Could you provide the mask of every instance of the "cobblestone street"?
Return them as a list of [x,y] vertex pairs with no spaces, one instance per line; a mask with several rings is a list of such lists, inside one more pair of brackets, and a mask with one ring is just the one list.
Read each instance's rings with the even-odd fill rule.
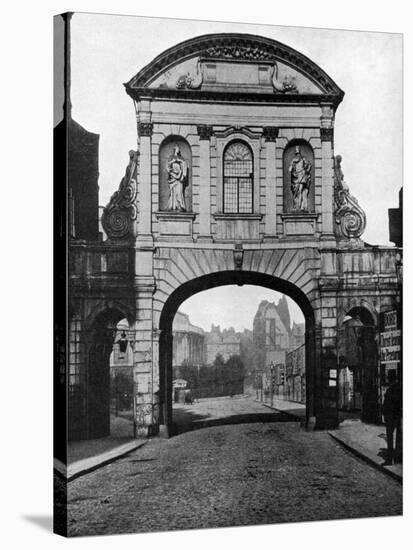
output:
[[[180,434],[168,440],[156,438],[126,457],[68,484],[69,535],[73,536],[247,525],[286,522],[397,515],[402,513],[402,490],[400,484],[351,455],[332,440],[326,432],[304,432],[297,422],[287,422],[285,416],[272,411],[251,399],[234,398],[220,401],[199,403],[175,413],[179,424],[189,427],[187,420],[197,414],[203,429],[178,430]],[[223,424],[226,412],[230,424]]]

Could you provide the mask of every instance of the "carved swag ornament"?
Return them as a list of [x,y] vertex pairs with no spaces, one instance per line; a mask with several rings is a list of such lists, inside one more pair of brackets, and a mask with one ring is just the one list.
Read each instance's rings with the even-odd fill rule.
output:
[[131,150],[129,153],[129,163],[126,169],[125,175],[120,182],[119,189],[112,196],[102,215],[102,225],[109,238],[124,238],[133,235],[133,222],[137,217],[136,197],[137,195],[137,171],[138,151]]
[[350,194],[349,188],[344,180],[344,175],[341,168],[342,157],[338,154],[334,160],[334,194],[335,208],[334,215],[336,223],[336,232],[340,238],[355,239],[360,237],[364,232],[366,225],[366,215],[362,208],[360,207],[356,198]]

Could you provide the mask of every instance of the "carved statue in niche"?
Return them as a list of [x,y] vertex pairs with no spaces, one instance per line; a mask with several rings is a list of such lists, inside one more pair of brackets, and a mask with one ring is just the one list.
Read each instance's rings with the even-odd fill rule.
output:
[[293,209],[295,210],[308,211],[308,197],[311,184],[311,173],[312,165],[301,153],[300,146],[296,146],[294,158],[292,160],[289,167],[289,171],[291,179],[291,190],[293,198]]
[[179,146],[176,144],[173,149],[173,155],[168,159],[166,168],[168,173],[169,194],[169,199],[167,209],[171,211],[186,211],[186,206],[184,194],[185,188],[188,183],[188,166],[181,154]]

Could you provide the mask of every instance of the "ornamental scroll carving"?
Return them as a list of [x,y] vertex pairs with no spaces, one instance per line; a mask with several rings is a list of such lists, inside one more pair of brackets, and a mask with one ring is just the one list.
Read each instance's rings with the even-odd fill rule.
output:
[[341,168],[342,157],[338,154],[334,160],[334,193],[335,209],[334,214],[336,225],[336,232],[340,238],[355,239],[360,237],[364,231],[366,226],[366,215],[362,208],[360,207],[356,198],[350,194],[349,188],[344,180],[344,175]]
[[102,215],[102,225],[109,238],[124,238],[133,235],[133,223],[137,216],[136,195],[137,197],[137,169],[138,155],[137,151],[131,150],[129,153],[129,162],[125,174],[120,183],[119,188],[112,196]]
[[234,46],[226,45],[216,45],[218,46],[209,47],[206,51],[206,56],[216,58],[230,58],[249,60],[255,60],[259,61],[266,60],[273,60],[273,54],[271,50],[266,48],[254,46],[232,45]]
[[179,77],[175,87],[178,89],[200,89],[203,81],[203,75],[201,63],[198,57],[196,68],[196,73],[192,74],[188,73]]

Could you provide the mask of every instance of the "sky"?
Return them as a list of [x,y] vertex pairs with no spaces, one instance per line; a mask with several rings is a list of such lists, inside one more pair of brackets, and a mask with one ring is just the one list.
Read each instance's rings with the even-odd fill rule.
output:
[[128,150],[136,148],[137,132],[133,102],[124,90],[123,83],[127,81],[156,56],[170,46],[197,35],[216,32],[242,32],[262,35],[283,42],[304,54],[325,70],[346,94],[336,113],[335,130],[335,153],[343,156],[342,166],[346,182],[367,216],[367,227],[362,239],[371,244],[389,244],[387,208],[398,207],[398,191],[402,184],[402,34],[329,30],[310,28],[211,22],[139,17],[75,13],[72,19],[72,90],[73,118],[88,130],[100,134],[99,179],[101,205],[105,205],[118,186],[128,161]]
[[[275,39],[303,53],[327,72],[345,93],[344,99],[337,110],[335,122],[335,153],[343,156],[342,166],[346,181],[367,216],[367,227],[362,239],[371,244],[389,245],[387,208],[398,206],[398,191],[402,184],[402,34],[328,30],[310,28],[211,22],[125,16],[75,13],[72,19],[72,112],[74,119],[88,130],[100,134],[99,167],[100,205],[105,205],[123,177],[129,150],[136,147],[137,133],[134,107],[131,99],[125,92],[123,84],[164,50],[178,43],[201,34],[224,32],[235,32],[256,34]],[[254,315],[261,300],[278,301],[280,295],[263,287],[231,286],[213,289],[193,296],[181,306],[181,310],[189,314],[192,323],[209,331],[211,323],[240,330],[251,328]],[[289,299],[292,320],[303,322],[301,311],[295,303]]]
[[[190,297],[180,306],[179,311],[188,314],[191,322],[207,331],[211,329],[211,324],[220,325],[221,329],[232,327],[237,331],[248,329],[252,330],[253,320],[261,300],[277,303],[283,294],[259,286],[247,285],[239,286],[229,285],[204,291]],[[304,323],[304,317],[301,310],[297,304],[287,296],[287,301],[289,307],[291,322]]]

